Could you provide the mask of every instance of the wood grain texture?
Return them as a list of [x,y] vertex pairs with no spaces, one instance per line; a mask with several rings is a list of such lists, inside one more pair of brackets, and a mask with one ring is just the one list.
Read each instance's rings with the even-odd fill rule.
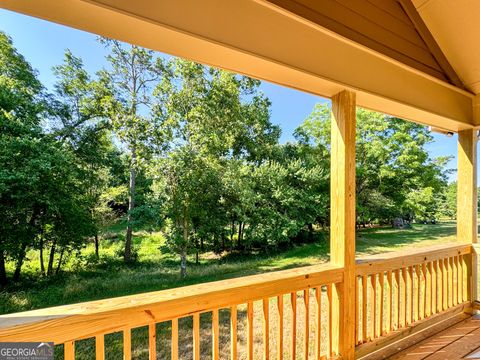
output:
[[377,293],[376,274],[372,274],[370,277],[369,289],[370,295],[370,327],[369,331],[370,337],[371,339],[375,339],[377,336],[377,315],[378,317],[377,308]]
[[220,347],[219,332],[219,313],[218,309],[213,309],[212,312],[212,359],[215,360],[219,360],[220,356],[220,350],[219,352]]
[[401,286],[402,284],[401,289],[402,293],[401,298],[401,325],[406,327],[407,323],[407,314],[408,292],[407,286],[408,282],[408,269],[406,268],[402,268],[401,275],[402,273]]
[[437,312],[438,291],[438,285],[437,287],[438,281],[437,266],[437,262],[435,261],[431,263],[432,289],[432,297],[431,310],[432,314],[436,314]]
[[432,264],[430,261],[428,264],[424,264],[424,272],[426,275],[426,283],[425,302],[425,316],[428,317],[432,315]]
[[388,271],[387,272],[387,276],[388,290],[386,303],[387,311],[387,325],[386,323],[387,334],[393,331],[392,311],[393,305],[393,280],[392,271],[390,270]]
[[310,298],[309,289],[305,289],[303,293],[305,310],[304,331],[304,359],[308,359],[309,357],[309,348],[310,326]]
[[105,348],[104,335],[102,334],[100,334],[95,337],[95,359],[98,360],[104,360],[105,358]]
[[327,357],[333,357],[334,354],[333,349],[333,324],[335,320],[334,318],[333,305],[333,286],[331,285],[327,285],[327,289],[328,311],[328,325],[327,330],[328,328],[327,347]]
[[356,345],[357,345],[362,343],[361,324],[361,319],[362,315],[361,304],[362,304],[360,296],[360,284],[361,278],[357,277],[356,276],[355,284],[355,288],[356,310],[356,318],[355,325]]
[[236,360],[238,355],[237,346],[237,330],[238,332],[237,325],[237,306],[235,305],[231,307],[230,316],[230,336],[231,346],[230,357],[232,360]]
[[195,313],[194,315],[193,313],[193,360],[201,360],[200,357],[200,317],[199,313]]
[[315,287],[316,315],[315,313],[316,318],[315,351],[315,360],[321,360],[322,340],[322,287]]
[[392,271],[392,286],[393,284],[392,293],[392,330],[398,330],[399,326],[398,320],[399,316],[399,306],[398,302],[399,296],[398,297],[399,288],[399,284],[397,275],[397,271]]
[[356,275],[362,275],[366,274],[369,275],[381,271],[393,271],[401,268],[419,264],[425,261],[431,261],[445,258],[451,256],[470,254],[473,251],[471,245],[454,243],[455,244],[449,244],[432,246],[425,250],[415,249],[381,254],[370,256],[357,260],[356,269]]
[[449,284],[448,277],[449,279],[448,268],[448,258],[441,260],[442,268],[443,268],[442,275],[443,281],[442,279],[443,292],[442,296],[443,300],[443,310],[447,310],[449,306],[448,307],[449,288]]
[[345,359],[353,359],[355,350],[355,317],[356,301],[354,296],[345,296],[345,294],[355,294],[355,241],[356,209],[355,196],[356,192],[355,175],[356,168],[355,157],[356,125],[356,93],[349,91],[343,91],[332,97],[331,148],[331,218],[330,239],[331,263],[344,268],[344,282],[334,286],[333,313],[335,317],[332,325],[336,327],[333,333],[334,338],[332,344],[335,351]]
[[368,308],[367,310],[368,298],[368,277],[369,276],[366,275],[362,276],[362,342],[368,341],[369,338],[367,328],[368,330],[367,323],[367,314]]
[[291,338],[290,351],[292,360],[296,360],[297,348],[297,294],[295,293],[290,293],[291,311],[292,315],[291,320]]
[[160,322],[190,315],[197,312],[204,312],[216,308],[229,307],[233,304],[240,304],[271,296],[334,282],[341,282],[343,278],[343,270],[338,266],[328,264],[269,273],[241,278],[184,287],[161,291],[50,308],[0,316],[0,340],[5,341],[42,341],[47,330],[50,339],[56,344],[77,339],[92,337],[100,333],[109,333],[127,328],[145,326],[153,321]]
[[415,295],[416,297],[417,306],[418,320],[420,320],[424,318],[424,303],[423,299],[424,289],[424,284],[422,268],[422,264],[418,264],[416,265],[415,266],[415,271],[417,278],[418,281]]
[[380,301],[379,305],[380,309],[379,315],[380,321],[379,332],[379,336],[383,336],[386,333],[385,328],[385,318],[384,320],[385,312],[384,314],[385,310],[384,311],[385,305],[385,275],[382,271],[379,275],[380,297],[379,296]]
[[176,318],[172,319],[171,332],[171,359],[174,360],[178,360],[179,355],[178,338],[178,329],[179,331],[178,324],[178,320],[179,319]]
[[444,260],[444,263],[446,263],[447,269],[447,308],[449,308],[453,306],[453,275],[452,262],[452,258],[448,258]]
[[74,360],[75,358],[75,345],[74,341],[69,341],[64,343],[64,360]]
[[406,284],[406,300],[405,298],[406,306],[406,324],[411,326],[412,322],[412,307],[413,303],[412,300],[413,284],[412,279],[413,281],[413,275],[410,267],[406,268],[405,267],[407,279]]
[[398,270],[395,270],[396,292],[396,316],[395,320],[397,325],[397,329],[400,329],[402,326],[402,306],[401,302],[402,284],[401,273],[401,269],[396,269]]
[[148,327],[148,331],[149,337],[148,336],[149,346],[149,359],[152,360],[156,360],[157,356],[156,347],[156,324],[154,323],[150,323]]
[[130,328],[126,328],[124,329],[123,330],[123,359],[126,360],[131,360],[132,356],[131,351],[131,332]]
[[399,349],[403,349],[436,333],[444,329],[448,326],[469,317],[466,313],[471,308],[471,304],[466,302],[441,313],[419,321],[408,327],[394,331],[388,336],[379,338],[374,341],[361,345],[356,348],[356,357],[363,359],[384,359],[396,353]]
[[[402,6],[390,6],[389,11],[385,11],[383,7],[367,0],[324,0],[320,2],[313,0],[269,0],[269,1],[310,21],[369,48],[409,66],[433,76],[439,79],[453,83],[458,79],[448,66],[448,62],[444,62],[445,57],[440,58],[441,51],[433,45],[428,47],[425,40],[418,31],[416,26],[406,13]],[[437,55],[445,68],[441,67],[436,57]],[[383,2],[390,2],[393,0],[383,0]],[[454,85],[459,86],[461,82]]]
[[270,349],[269,344],[269,326],[270,322],[269,317],[269,299],[267,298],[263,299],[262,303],[263,307],[263,351],[264,355],[263,358],[264,360],[268,360],[269,358]]
[[[477,204],[477,129],[469,129],[458,132],[458,149],[457,160],[458,164],[457,197],[457,236],[458,240],[466,243],[473,244],[478,243]],[[478,267],[477,262],[477,257],[474,253],[470,258],[470,264],[466,264],[471,277],[471,283],[477,286],[469,286],[469,282],[464,284],[469,287],[468,292],[472,300],[479,300],[477,285],[479,281],[477,271]]]
[[278,320],[277,333],[277,360],[283,360],[283,350],[284,318],[284,312],[283,295],[279,295],[278,297],[277,295],[277,316]]
[[247,360],[253,360],[253,356],[254,352],[253,353],[254,339],[254,326],[253,321],[254,323],[253,301],[252,303],[251,301],[247,303]]

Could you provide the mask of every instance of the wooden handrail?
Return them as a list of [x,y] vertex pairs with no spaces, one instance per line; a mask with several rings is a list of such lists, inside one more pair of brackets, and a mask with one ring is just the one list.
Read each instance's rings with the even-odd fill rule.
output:
[[293,269],[189,286],[154,292],[43,309],[0,316],[0,341],[52,341],[56,344],[92,337],[98,334],[110,333],[125,328],[131,328],[173,319],[215,309],[222,308],[315,287],[343,282],[343,268],[327,264]]
[[405,251],[399,251],[374,255],[357,260],[356,265],[356,272],[357,276],[366,275],[383,271],[390,271],[414,265],[425,262],[429,262],[445,258],[450,256],[471,254],[472,248],[472,244],[448,244],[446,245],[440,245],[431,247],[427,249],[413,249]]

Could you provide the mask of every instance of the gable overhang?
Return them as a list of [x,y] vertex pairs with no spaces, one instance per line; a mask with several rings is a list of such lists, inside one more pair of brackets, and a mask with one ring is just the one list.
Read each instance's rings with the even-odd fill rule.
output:
[[468,92],[388,57],[344,37],[294,13],[264,0],[101,0],[0,0],[0,7],[90,32],[196,61],[328,98],[346,89],[357,92],[357,105],[420,123],[452,131],[457,131],[474,127],[473,109],[474,95]]

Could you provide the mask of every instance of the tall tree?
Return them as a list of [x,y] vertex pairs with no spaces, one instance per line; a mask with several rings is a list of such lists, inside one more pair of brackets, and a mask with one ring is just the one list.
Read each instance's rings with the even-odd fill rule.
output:
[[0,215],[2,219],[0,226],[0,285],[5,285],[7,281],[5,262],[9,256],[14,259],[18,259],[17,268],[21,267],[26,249],[31,239],[30,233],[35,221],[33,199],[34,194],[29,190],[33,181],[28,167],[33,164],[34,156],[23,156],[29,154],[34,154],[38,147],[38,142],[41,132],[40,124],[41,118],[45,111],[43,100],[43,88],[34,70],[24,58],[14,47],[10,38],[4,33],[0,31],[0,150],[0,204]]
[[127,228],[125,238],[124,261],[129,263],[132,259],[132,245],[133,215],[136,204],[136,182],[142,159],[148,156],[155,142],[160,145],[163,140],[155,117],[151,113],[153,105],[152,89],[162,77],[164,66],[162,59],[155,56],[154,52],[134,45],[127,45],[115,40],[100,38],[99,40],[110,51],[106,58],[111,68],[99,72],[99,82],[102,95],[101,102],[107,113],[113,130],[116,136],[129,153],[129,174]]
[[47,273],[51,275],[54,271],[54,262],[58,261],[55,269],[59,269],[68,250],[81,247],[85,237],[91,234],[90,221],[83,189],[84,173],[78,165],[73,150],[53,134],[45,131],[41,126],[42,121],[56,114],[51,97],[46,95],[32,68],[15,50],[9,38],[2,33],[0,37],[0,65],[2,69],[0,77],[0,163],[0,214],[3,218],[0,239],[0,282],[5,285],[7,279],[4,264],[6,258],[16,261],[12,280],[19,280],[24,260],[28,250],[49,243],[50,250]]
[[188,249],[201,247],[207,237],[215,244],[224,241],[226,218],[221,212],[223,201],[222,176],[227,163],[240,159],[246,161],[260,163],[271,153],[278,140],[279,128],[271,124],[269,110],[270,102],[258,90],[260,82],[225,71],[211,68],[185,60],[175,59],[169,63],[169,76],[165,77],[156,90],[158,100],[157,113],[164,125],[165,132],[173,135],[166,161],[162,162],[161,171],[164,175],[169,208],[173,228],[169,237],[174,249],[181,255],[181,276],[186,274],[186,256]]
[[103,108],[98,100],[98,85],[90,77],[88,73],[84,68],[82,59],[72,54],[71,50],[66,50],[63,63],[54,67],[53,72],[57,79],[55,86],[55,100],[56,116],[51,123],[51,130],[56,137],[72,150],[76,157],[76,161],[82,168],[85,175],[85,192],[89,205],[92,221],[96,226],[94,239],[97,259],[99,255],[99,232],[101,227],[105,225],[105,220],[114,217],[103,199],[109,185],[110,175],[109,167],[113,157],[119,156],[111,140],[109,123],[106,119]]

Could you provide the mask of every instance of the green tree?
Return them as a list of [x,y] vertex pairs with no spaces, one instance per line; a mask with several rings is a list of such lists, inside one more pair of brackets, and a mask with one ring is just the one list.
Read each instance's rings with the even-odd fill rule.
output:
[[164,132],[172,135],[173,140],[169,145],[169,151],[166,161],[161,163],[165,181],[165,190],[168,195],[168,213],[172,220],[172,227],[169,238],[173,248],[181,257],[181,273],[183,277],[186,273],[186,255],[189,249],[202,247],[209,241],[217,251],[220,245],[225,243],[227,219],[225,214],[229,213],[225,205],[234,206],[231,201],[233,197],[225,196],[223,176],[229,163],[242,160],[253,163],[259,163],[272,152],[279,136],[279,128],[270,124],[269,113],[270,102],[258,91],[259,82],[255,80],[228,72],[203,66],[186,60],[174,59],[169,64],[169,76],[165,77],[155,92],[158,98],[157,113],[164,125]]
[[97,93],[100,99],[100,103],[109,119],[111,127],[117,138],[129,153],[128,167],[129,173],[127,227],[125,241],[124,260],[129,263],[132,259],[132,244],[133,216],[136,203],[137,176],[142,164],[142,160],[148,158],[154,146],[163,144],[163,136],[160,132],[156,116],[152,116],[153,103],[152,90],[161,79],[163,75],[164,65],[162,59],[155,56],[154,52],[134,45],[125,45],[118,41],[102,38],[99,40],[111,52],[106,56],[111,68],[99,72],[99,80],[97,84]]
[[[356,168],[356,177],[357,218],[359,223],[364,224],[374,221],[389,222],[396,216],[410,218],[418,209],[412,209],[412,192],[427,195],[427,188],[431,188],[432,194],[440,193],[446,184],[448,172],[444,170],[444,165],[449,160],[448,156],[431,160],[424,146],[433,140],[425,126],[363,109],[358,107],[357,111]],[[309,143],[319,148],[321,152],[329,151],[330,133],[330,106],[326,104],[317,104],[313,112],[297,130],[297,135],[303,143]],[[433,203],[429,203],[428,212],[434,212]]]
[[56,115],[58,109],[51,96],[47,96],[33,69],[14,48],[11,41],[5,34],[0,33],[0,149],[0,214],[3,220],[0,231],[0,281],[4,286],[7,282],[7,275],[5,269],[5,260],[15,261],[15,268],[12,279],[16,282],[19,278],[28,249],[48,246],[50,250],[48,264],[46,270],[42,259],[41,268],[49,275],[59,271],[66,255],[83,245],[85,237],[92,234],[87,200],[83,192],[85,174],[77,162],[77,157],[69,146],[53,133],[47,132],[41,127],[42,121]]
[[[39,147],[40,123],[41,118],[45,111],[43,100],[43,88],[35,72],[30,65],[14,47],[10,38],[4,33],[0,31],[0,181],[0,213],[2,220],[0,227],[0,285],[6,285],[7,279],[5,263],[8,258],[17,259],[17,268],[21,268],[27,247],[31,238],[30,234],[35,223],[34,194],[29,191],[35,179],[32,179],[29,167],[34,166],[35,154]],[[27,154],[33,154],[28,157],[23,157]],[[21,274],[17,271],[15,277]]]
[[110,167],[112,162],[119,154],[112,142],[110,132],[110,124],[105,118],[104,110],[98,100],[97,85],[90,77],[88,72],[84,69],[82,59],[73,55],[69,49],[64,53],[64,60],[62,64],[54,67],[53,72],[57,79],[55,84],[56,116],[51,123],[53,134],[56,138],[70,148],[76,157],[76,162],[81,166],[85,176],[85,192],[89,207],[92,222],[95,226],[95,250],[97,258],[99,257],[99,231],[115,216],[106,203],[104,194],[110,185]]

